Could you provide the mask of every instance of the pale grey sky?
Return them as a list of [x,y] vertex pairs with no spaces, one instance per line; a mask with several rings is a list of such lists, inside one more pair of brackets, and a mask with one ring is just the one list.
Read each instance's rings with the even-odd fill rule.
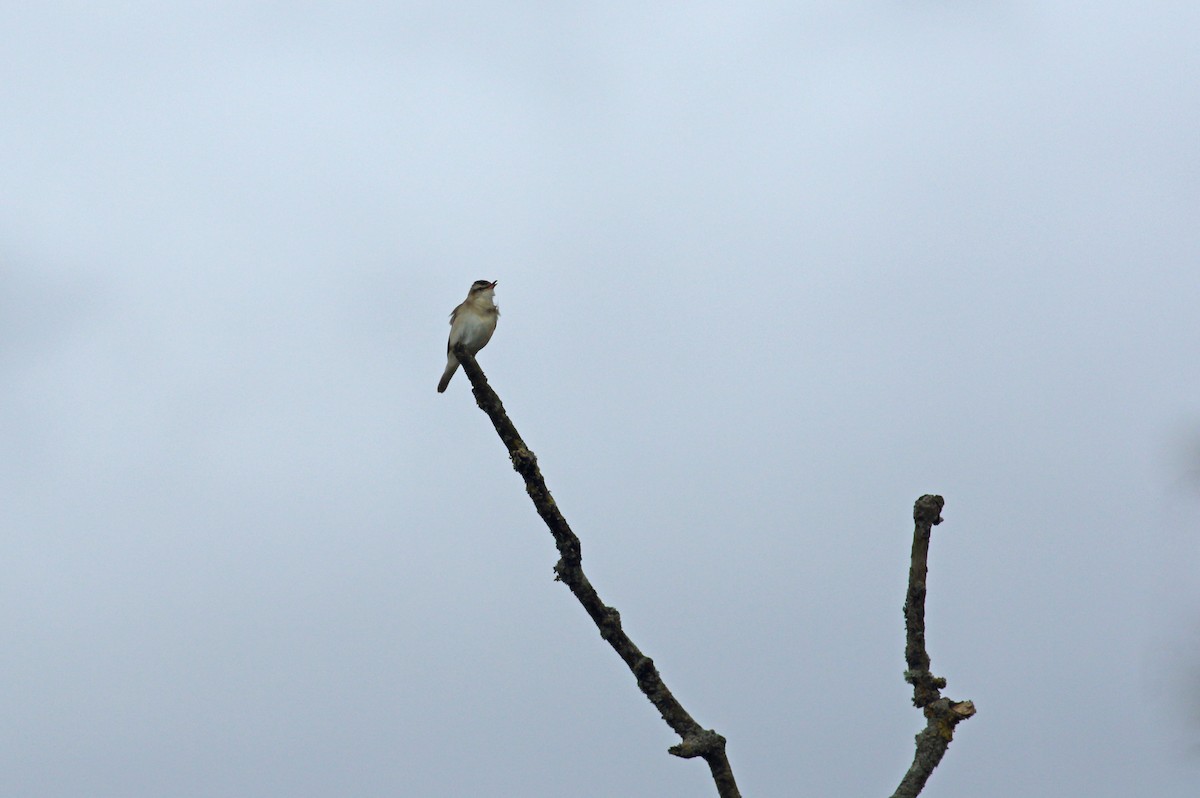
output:
[[481,361],[578,534],[588,574],[695,718],[724,734],[745,795],[888,795],[906,768],[921,721],[903,681],[902,605],[914,498],[929,491],[947,497],[931,560],[929,647],[950,696],[977,702],[925,795],[1195,795],[1200,777],[1200,495],[1187,484],[1200,427],[1200,6],[1151,3],[399,3],[10,3],[0,9],[0,417],[3,556],[0,560],[0,795],[36,798],[203,796],[690,796],[714,794],[705,766],[666,755],[674,738],[551,570],[557,553],[461,374],[438,396],[448,314],[476,278],[496,279],[503,319]]

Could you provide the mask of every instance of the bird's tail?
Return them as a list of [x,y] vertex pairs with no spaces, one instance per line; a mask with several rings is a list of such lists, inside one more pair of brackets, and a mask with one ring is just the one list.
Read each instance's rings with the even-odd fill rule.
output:
[[452,356],[448,358],[446,367],[437,387],[438,393],[444,393],[451,379],[459,365],[457,359]]

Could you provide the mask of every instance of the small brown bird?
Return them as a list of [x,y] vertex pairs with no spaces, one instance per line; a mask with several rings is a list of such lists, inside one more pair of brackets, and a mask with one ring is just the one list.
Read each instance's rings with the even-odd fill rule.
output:
[[477,354],[489,341],[495,330],[500,312],[494,301],[494,291],[497,281],[476,280],[473,284],[465,301],[456,307],[450,315],[451,329],[447,346],[447,364],[438,386],[439,394],[445,391],[451,378],[460,365],[452,350],[455,344],[462,343],[472,355]]

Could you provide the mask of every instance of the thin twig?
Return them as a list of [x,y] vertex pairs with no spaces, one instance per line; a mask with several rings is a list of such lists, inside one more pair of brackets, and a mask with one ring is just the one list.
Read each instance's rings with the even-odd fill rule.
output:
[[953,736],[955,725],[976,713],[972,701],[957,702],[941,697],[940,690],[946,687],[946,680],[932,674],[925,642],[925,606],[928,553],[932,527],[943,522],[940,513],[945,501],[941,496],[925,495],[916,501],[914,508],[915,525],[908,587],[904,609],[906,632],[905,656],[907,667],[904,679],[914,687],[913,704],[925,712],[927,727],[917,734],[914,761],[895,792],[892,798],[915,798],[923,789],[928,779],[943,757]]
[[490,418],[499,436],[507,448],[514,468],[524,479],[527,491],[537,511],[553,535],[560,558],[554,569],[556,579],[567,585],[599,629],[601,637],[608,642],[633,673],[641,690],[661,714],[664,720],[681,738],[681,743],[668,749],[671,754],[684,758],[702,757],[708,764],[720,798],[741,798],[725,750],[726,739],[714,731],[703,729],[682,706],[663,682],[652,660],[641,652],[624,631],[617,610],[604,604],[581,568],[581,544],[558,508],[543,479],[534,454],[524,443],[474,357],[459,344],[454,351],[472,385],[477,404]]

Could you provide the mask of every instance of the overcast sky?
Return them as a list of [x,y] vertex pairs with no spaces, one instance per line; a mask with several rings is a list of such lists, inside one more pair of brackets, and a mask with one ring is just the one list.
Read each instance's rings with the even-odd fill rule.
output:
[[903,602],[914,499],[927,492],[947,498],[931,551],[928,647],[950,697],[977,702],[925,795],[1197,795],[1200,765],[1200,5],[1150,2],[263,3],[7,3],[0,6],[0,532],[0,795],[34,798],[486,796],[679,798],[715,794],[705,765],[666,755],[677,741],[552,571],[557,552],[461,372],[439,396],[448,315],[475,279],[498,279],[499,331],[479,358],[582,542],[587,574],[696,720],[723,733],[744,795],[886,796],[905,772],[922,719],[903,680]]

